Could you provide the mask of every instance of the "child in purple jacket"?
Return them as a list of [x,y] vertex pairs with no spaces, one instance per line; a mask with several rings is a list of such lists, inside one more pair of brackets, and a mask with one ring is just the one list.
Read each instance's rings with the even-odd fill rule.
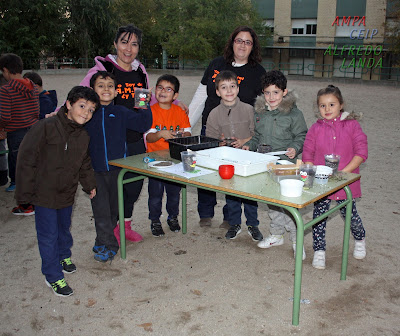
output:
[[[355,173],[359,173],[359,166],[368,158],[368,145],[366,136],[357,120],[357,116],[353,113],[344,112],[343,107],[344,101],[339,88],[331,85],[320,90],[317,95],[318,115],[319,119],[316,123],[312,125],[307,134],[304,144],[302,157],[304,162],[316,165],[325,165],[325,160],[324,155],[333,153],[340,155],[340,160],[338,169],[344,172]],[[360,180],[349,185],[353,196],[351,224],[351,231],[355,240],[355,245],[353,255],[355,259],[364,259],[366,255],[365,236],[365,231],[360,217],[357,212],[355,198],[361,197],[361,193]],[[325,269],[325,257],[326,243],[325,239],[326,227],[326,219],[313,226],[313,243],[314,255],[312,266],[318,269]],[[330,206],[331,200],[341,203],[347,198],[343,188],[335,193],[319,201],[314,203],[314,207],[313,218],[314,218],[328,211]],[[340,209],[342,217],[345,217],[346,207]]]

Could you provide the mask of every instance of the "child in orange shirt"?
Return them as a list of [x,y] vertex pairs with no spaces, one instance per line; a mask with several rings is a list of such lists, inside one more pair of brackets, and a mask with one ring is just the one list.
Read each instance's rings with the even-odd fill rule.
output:
[[[155,96],[158,102],[151,106],[153,118],[152,128],[144,135],[147,143],[147,152],[151,152],[165,149],[169,149],[169,144],[166,140],[175,138],[177,129],[184,136],[191,136],[191,127],[188,116],[179,106],[172,104],[178,97],[180,84],[178,79],[172,75],[167,74],[158,78],[155,90]],[[167,196],[166,208],[168,213],[167,223],[171,231],[176,232],[180,232],[180,226],[177,217],[179,213],[180,189],[180,185],[171,182],[153,178],[149,178],[148,183],[148,191],[149,197],[148,201],[149,211],[149,218],[151,221],[151,231],[154,237],[159,237],[165,235],[160,220],[163,194],[165,189]]]

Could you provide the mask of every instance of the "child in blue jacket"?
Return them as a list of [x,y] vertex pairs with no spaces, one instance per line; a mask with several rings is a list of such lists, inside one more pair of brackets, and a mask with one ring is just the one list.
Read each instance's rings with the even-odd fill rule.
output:
[[85,127],[90,136],[89,150],[97,185],[97,194],[91,201],[95,221],[96,233],[95,244],[93,248],[95,260],[102,262],[113,259],[119,248],[118,241],[113,230],[117,227],[118,209],[117,177],[121,168],[109,165],[107,161],[126,157],[127,152],[126,139],[126,128],[143,133],[147,131],[152,125],[152,113],[150,108],[136,112],[125,107],[112,104],[117,93],[116,88],[116,79],[114,75],[105,71],[99,71],[91,77],[90,85],[100,97],[101,107],[94,115],[91,121]]

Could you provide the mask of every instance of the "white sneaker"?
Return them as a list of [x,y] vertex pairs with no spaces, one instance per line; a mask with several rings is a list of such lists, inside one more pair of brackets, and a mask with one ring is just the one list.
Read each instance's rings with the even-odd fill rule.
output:
[[313,256],[312,266],[317,269],[325,269],[325,251],[321,250],[319,250],[314,252],[314,258]]
[[364,259],[366,256],[366,249],[365,238],[362,240],[355,240],[355,244],[354,248],[353,257],[356,259]]
[[[296,256],[296,243],[293,243],[294,259]],[[303,246],[303,251],[302,260],[305,260],[306,258],[305,250],[304,248],[304,244]]]
[[257,245],[258,247],[263,248],[270,248],[270,247],[282,245],[284,242],[284,240],[283,235],[271,235],[266,238],[260,241]]

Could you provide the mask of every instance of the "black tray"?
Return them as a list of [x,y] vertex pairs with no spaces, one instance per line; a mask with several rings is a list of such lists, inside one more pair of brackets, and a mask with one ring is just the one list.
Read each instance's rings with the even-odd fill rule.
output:
[[169,142],[170,157],[181,161],[181,157],[180,153],[189,149],[194,151],[212,148],[218,147],[221,140],[209,137],[199,135],[197,136],[185,137],[166,140]]

